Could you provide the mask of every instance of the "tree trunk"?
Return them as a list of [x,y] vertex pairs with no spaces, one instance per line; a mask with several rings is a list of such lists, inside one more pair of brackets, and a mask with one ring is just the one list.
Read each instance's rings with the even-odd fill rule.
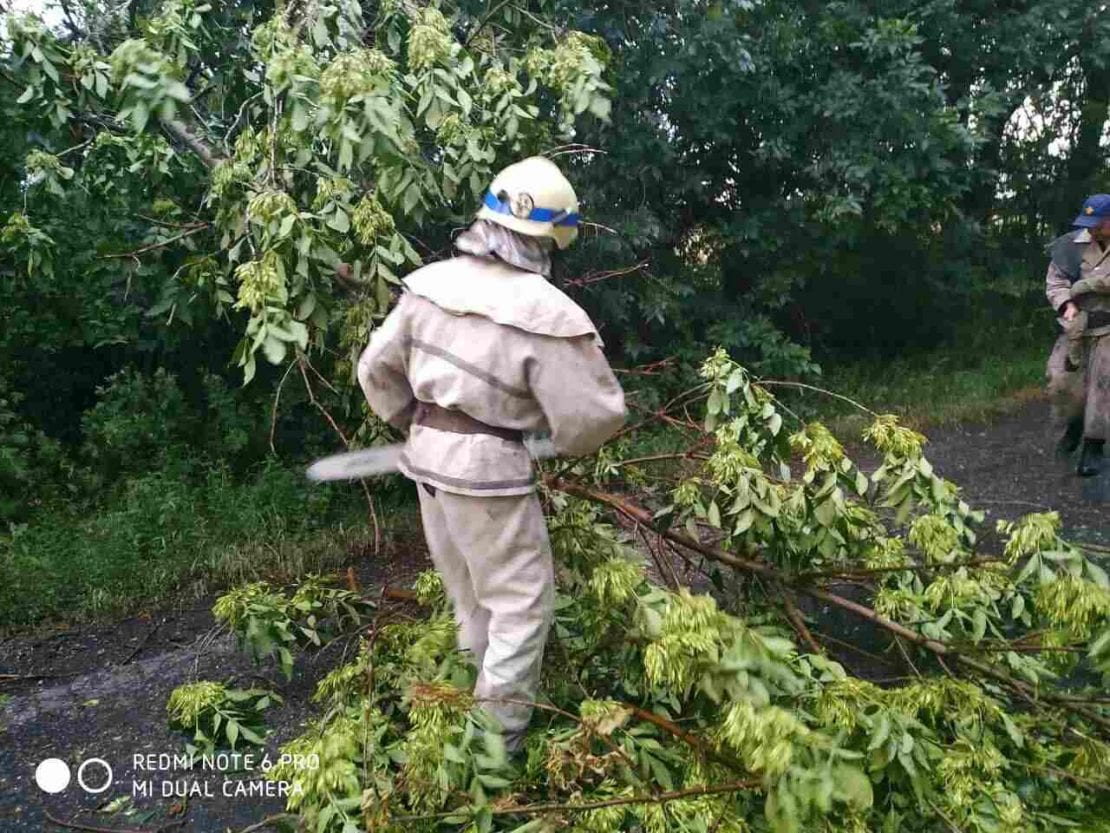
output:
[[1088,65],[1084,69],[1085,88],[1078,129],[1068,162],[1066,183],[1060,194],[1062,216],[1076,213],[1085,197],[1090,194],[1105,189],[1103,178],[1105,167],[1101,139],[1110,108],[1110,69]]

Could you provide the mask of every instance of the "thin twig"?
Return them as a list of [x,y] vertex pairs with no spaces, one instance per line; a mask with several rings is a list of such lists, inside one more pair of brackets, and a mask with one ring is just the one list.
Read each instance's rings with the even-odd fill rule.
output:
[[923,676],[910,657],[899,637],[895,636],[894,641],[907,666],[917,678],[921,678]]
[[68,672],[57,674],[31,674],[27,675],[19,674],[0,674],[0,684],[11,682],[52,679],[59,679],[79,676],[82,672]]
[[245,99],[240,105],[235,118],[225,134],[223,141],[224,147],[231,151],[230,142],[232,133],[235,131],[244,114],[246,106],[252,101],[262,95],[262,92],[257,92]]
[[479,21],[478,25],[467,37],[463,44],[464,47],[468,46],[472,41],[482,30],[487,24],[497,13],[511,2],[511,0],[503,0],[495,6]]
[[1068,542],[1080,549],[1091,550],[1091,551],[1110,554],[1110,547],[1100,545],[1091,543],[1081,542]]
[[135,250],[129,252],[100,255],[98,259],[138,258],[139,255],[159,249],[165,248],[182,239],[195,234],[208,228],[210,224],[206,222],[195,225],[186,231],[165,240],[145,245]]
[[930,799],[927,799],[928,803],[949,828],[954,833],[962,833],[961,829]]
[[648,261],[644,261],[632,266],[616,270],[609,270],[590,273],[580,278],[565,280],[564,285],[570,287],[580,287],[588,285],[613,278],[622,277],[644,269],[649,265]]
[[125,665],[131,662],[141,651],[147,644],[152,637],[166,620],[162,619],[157,621],[151,629],[147,632],[139,643],[119,665]]
[[550,151],[544,154],[548,158],[554,158],[565,155],[586,154],[595,155],[608,155],[608,152],[600,149],[589,147],[581,147],[583,148],[570,149],[558,151]]
[[253,833],[257,831],[281,821],[295,821],[299,818],[297,815],[288,813],[279,813],[267,817],[238,831],[238,833]]
[[84,824],[73,821],[63,821],[51,815],[49,811],[44,809],[44,815],[50,822],[58,826],[76,830],[87,831],[91,833],[160,833],[167,830],[184,825],[187,820],[183,818],[166,824],[152,830],[144,830],[136,828],[108,828]]
[[[346,448],[350,449],[351,442],[327,409],[317,399],[305,369],[306,365],[311,366],[302,355],[296,361],[301,373],[303,381],[311,403],[325,418],[340,438]],[[366,499],[374,535],[374,551],[376,556],[381,550],[381,534],[379,522],[371,493],[365,478],[360,478],[359,482]],[[313,367],[314,374],[319,375]]]
[[592,227],[601,229],[613,235],[618,235],[618,232],[612,228],[599,223],[580,220],[579,222],[579,226]]
[[852,399],[841,394],[808,384],[798,382],[779,380],[766,380],[760,379],[758,384],[764,386],[790,387],[808,390],[841,400],[852,405],[858,409],[865,412],[874,417],[880,416],[879,414],[871,409]]
[[821,631],[814,631],[821,639],[842,647],[847,650],[870,659],[882,665],[893,666],[894,664],[890,659],[860,647],[848,641],[844,640]]
[[351,444],[347,436],[329,412],[317,399],[305,369],[306,362],[302,357],[298,357],[295,363],[299,368],[310,402],[324,417],[342,441],[345,447],[350,448]]
[[614,373],[620,375],[643,376],[650,376],[657,375],[659,370],[673,366],[674,362],[677,360],[677,356],[669,356],[669,357],[632,368],[613,368]]
[[1042,767],[1030,764],[1014,761],[1019,765],[1025,767],[1031,771],[1050,774],[1063,779],[1070,780],[1079,785],[1092,789],[1104,791],[1110,791],[1110,783],[1104,782],[1093,781],[1055,767],[1049,766]]
[[269,444],[271,453],[276,454],[275,442],[276,424],[279,402],[283,387],[289,374],[297,362],[290,362],[289,366],[281,378],[276,390],[274,400],[271,411],[271,424],[269,436]]
[[708,460],[710,456],[703,453],[696,453],[691,449],[683,452],[669,453],[664,453],[651,455],[619,461],[613,464],[616,467],[620,467],[658,461],[682,459],[687,460],[691,459]]
[[[490,815],[496,816],[513,815],[533,815],[545,813],[583,812],[610,807],[640,804],[660,804],[688,797],[712,795],[758,789],[760,785],[755,781],[738,781],[729,783],[690,788],[652,795],[637,796],[578,804],[564,804],[556,803],[524,805],[490,810]],[[456,815],[461,811],[455,810],[432,814],[394,817],[390,821],[401,822],[427,821]]]
[[796,581],[802,581],[818,578],[863,578],[891,573],[942,570],[953,570],[961,568],[974,568],[990,564],[1001,563],[1006,559],[995,557],[980,557],[959,562],[930,564],[908,564],[897,566],[874,568],[857,568],[851,567],[803,571],[793,574],[792,579]]
[[652,544],[643,526],[639,524],[634,524],[634,530],[643,540],[644,544],[651,556],[664,580],[669,581],[672,590],[676,591],[681,587],[681,583],[678,579],[673,566]]

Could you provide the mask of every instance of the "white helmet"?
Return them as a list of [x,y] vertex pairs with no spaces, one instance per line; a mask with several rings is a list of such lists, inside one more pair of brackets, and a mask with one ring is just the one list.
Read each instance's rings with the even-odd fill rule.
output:
[[552,238],[559,249],[565,249],[576,239],[578,231],[578,201],[573,187],[553,162],[543,157],[531,157],[506,167],[494,179],[476,216],[528,236]]

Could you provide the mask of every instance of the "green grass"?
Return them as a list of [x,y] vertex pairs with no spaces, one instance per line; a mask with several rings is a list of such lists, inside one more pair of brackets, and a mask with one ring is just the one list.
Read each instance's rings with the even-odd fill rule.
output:
[[[1044,367],[1051,344],[1050,340],[1043,343],[1021,342],[960,351],[949,348],[917,357],[845,365],[829,368],[820,386],[849,398],[877,412],[896,413],[908,424],[922,431],[962,422],[982,422],[1012,411],[1041,396],[1044,385]],[[806,395],[807,403],[817,408],[827,422],[838,432],[857,432],[871,418],[841,400],[829,399],[818,405],[816,395]]]
[[266,578],[281,581],[345,564],[372,540],[364,502],[356,488],[310,487],[300,473],[269,463],[240,483],[222,469],[210,469],[191,479],[172,469],[134,477],[100,508],[86,514],[65,506],[42,512],[0,540],[0,632],[23,628],[48,620],[74,621],[130,613],[173,596],[197,596],[241,582]]

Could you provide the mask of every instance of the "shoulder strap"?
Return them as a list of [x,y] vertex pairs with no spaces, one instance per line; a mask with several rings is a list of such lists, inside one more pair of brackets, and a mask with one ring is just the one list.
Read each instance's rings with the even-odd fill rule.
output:
[[495,259],[465,255],[437,262],[417,270],[402,280],[406,289],[451,313],[480,315],[497,323],[540,335],[567,338],[591,334],[600,344],[600,337],[585,311],[561,291],[540,275],[515,268]]

